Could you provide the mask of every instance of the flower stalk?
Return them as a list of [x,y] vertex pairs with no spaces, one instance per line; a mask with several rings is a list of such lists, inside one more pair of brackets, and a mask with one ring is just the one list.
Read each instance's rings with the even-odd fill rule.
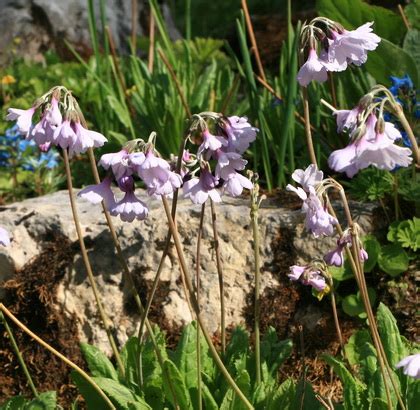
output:
[[29,329],[21,322],[0,302],[0,310],[22,330],[38,343],[42,346],[48,350],[73,369],[90,384],[106,403],[109,409],[114,410],[116,409],[110,400],[95,382],[89,375],[78,366],[43,340]]
[[112,333],[109,319],[102,304],[99,292],[96,285],[86,248],[81,227],[73,191],[72,177],[71,172],[69,158],[66,148],[62,150],[64,160],[66,176],[71,208],[74,221],[78,237],[83,260],[92,289],[101,319],[107,335],[108,339],[117,362],[117,365],[122,375],[126,374],[125,373],[124,367]]
[[36,398],[39,394],[36,388],[29,371],[15,339],[13,333],[13,332],[8,323],[2,312],[0,312],[0,322],[4,323],[5,328],[10,340],[12,347],[15,352],[16,356],[28,382],[28,384],[33,393]]
[[217,227],[217,219],[214,201],[210,198],[211,207],[211,211],[213,232],[214,244],[216,256],[216,261],[217,269],[219,284],[220,302],[221,332],[221,343],[222,353],[224,356],[226,349],[226,335],[225,312],[225,305],[224,284],[223,271],[220,252],[220,248]]
[[169,228],[173,237],[178,256],[179,261],[182,268],[181,271],[185,276],[186,283],[188,288],[190,299],[197,316],[197,320],[209,347],[210,352],[216,364],[230,386],[248,409],[253,409],[252,405],[237,385],[223,363],[213,343],[210,335],[206,327],[205,327],[203,319],[201,315],[190,277],[181,242],[176,226],[172,217],[170,207],[166,197],[162,196],[162,200],[168,222]]

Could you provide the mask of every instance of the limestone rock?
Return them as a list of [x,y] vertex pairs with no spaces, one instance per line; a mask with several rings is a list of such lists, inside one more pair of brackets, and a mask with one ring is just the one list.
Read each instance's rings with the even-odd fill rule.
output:
[[[15,271],[37,256],[46,242],[61,234],[72,242],[77,242],[67,191],[61,191],[45,196],[27,200],[0,208],[0,225],[9,230],[13,242],[9,248],[0,247],[0,283],[13,277]],[[289,207],[281,206],[274,200],[266,200],[260,210],[261,253],[262,261],[262,291],[290,285],[287,276],[289,265],[298,262],[307,262],[314,257],[320,257],[335,245],[333,239],[315,239],[304,230],[303,219],[299,206]],[[101,208],[79,199],[77,203],[83,230],[95,278],[107,312],[115,326],[117,339],[121,343],[136,332],[140,319],[133,306]],[[253,267],[252,234],[249,215],[249,200],[241,198],[231,199],[227,198],[225,202],[217,205],[217,220],[225,286],[226,318],[227,326],[244,322],[244,310],[253,287]],[[167,232],[166,218],[159,201],[151,201],[149,218],[145,222],[123,223],[117,217],[113,219],[125,258],[143,296],[147,294],[145,287],[152,283],[161,255]],[[76,252],[73,260],[59,284],[56,299],[57,308],[77,318],[80,338],[95,344],[109,352],[105,333],[100,325],[91,287],[88,281],[80,253]],[[156,317],[171,326],[178,327],[192,319],[184,293],[175,249],[172,245],[161,276],[160,293],[154,308]],[[219,331],[219,286],[212,233],[210,210],[206,210],[201,251],[201,305],[206,324],[211,332]],[[192,205],[189,201],[179,200],[177,222],[191,274],[195,273],[196,247],[196,235],[199,224],[200,207]],[[372,230],[374,205],[362,205],[352,204],[353,215],[366,233]]]

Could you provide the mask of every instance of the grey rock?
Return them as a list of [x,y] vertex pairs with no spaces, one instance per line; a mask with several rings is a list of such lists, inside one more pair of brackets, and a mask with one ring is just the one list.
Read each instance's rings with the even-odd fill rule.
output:
[[[61,191],[46,196],[26,200],[0,209],[0,225],[9,230],[13,242],[9,248],[0,247],[0,283],[13,277],[14,272],[36,257],[53,234],[61,234],[73,242],[77,242],[67,191]],[[288,266],[294,263],[304,263],[323,255],[334,246],[334,238],[315,239],[304,231],[303,216],[299,209],[288,208],[277,205],[275,201],[266,200],[260,210],[260,221],[262,268],[262,289],[278,287],[281,281],[287,281]],[[221,204],[217,204],[217,220],[225,283],[226,321],[227,326],[244,322],[244,310],[247,296],[253,289],[253,267],[252,232],[250,224],[248,199],[228,198]],[[138,330],[139,316],[127,309],[126,304],[130,297],[100,206],[93,206],[80,198],[77,202],[81,222],[95,278],[107,312],[117,329],[116,334],[119,342],[123,343]],[[163,209],[158,201],[151,201],[149,218],[145,222],[123,223],[117,217],[113,219],[128,266],[138,282],[151,284],[154,278],[167,232],[167,226]],[[100,325],[92,292],[80,254],[76,253],[73,261],[59,284],[56,299],[57,308],[77,318],[80,338],[95,344],[109,352],[106,336]],[[220,329],[219,311],[219,288],[212,234],[211,216],[208,208],[205,216],[201,254],[201,303],[204,319],[210,331],[214,332]],[[162,273],[160,285],[164,287],[166,293],[161,297],[160,314],[170,326],[180,326],[192,319],[183,290],[175,248],[172,245]],[[200,207],[192,205],[189,201],[179,200],[177,222],[191,274],[195,273],[196,249],[196,235],[199,224]],[[373,228],[374,205],[351,204],[353,215],[364,231],[369,233]],[[144,193],[139,192],[140,197],[145,197]]]

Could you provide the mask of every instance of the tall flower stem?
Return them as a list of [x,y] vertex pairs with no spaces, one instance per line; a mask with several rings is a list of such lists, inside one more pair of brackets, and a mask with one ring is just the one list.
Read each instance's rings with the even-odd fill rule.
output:
[[317,165],[317,161],[313,144],[310,119],[309,102],[308,95],[306,87],[301,87],[302,91],[302,95],[304,114],[304,118],[305,122],[304,124],[306,140],[307,147],[309,156],[311,163]]
[[76,371],[82,377],[88,382],[103,399],[106,403],[109,409],[115,410],[116,409],[110,400],[89,375],[78,366],[47,343],[29,329],[21,322],[0,302],[0,310],[23,331],[27,334],[38,343],[60,359],[61,360]]
[[[200,274],[201,252],[201,242],[203,230],[203,226],[205,211],[205,203],[203,203],[201,209],[199,228],[197,238],[196,265],[196,294],[198,308],[200,312]],[[202,408],[202,389],[201,366],[201,331],[197,321],[197,339],[196,343],[197,365],[197,376],[198,406],[199,410],[203,409]]]
[[169,204],[166,198],[162,195],[162,200],[168,222],[169,228],[173,237],[178,256],[178,258],[182,268],[181,270],[185,275],[187,285],[191,302],[196,313],[198,322],[208,345],[211,354],[216,364],[230,386],[232,388],[248,409],[253,409],[252,405],[237,385],[227,370],[217,352],[207,328],[205,327],[203,319],[201,315],[190,277],[181,242],[176,226],[172,217]]
[[112,332],[109,319],[102,304],[99,292],[96,285],[86,248],[81,227],[74,195],[73,190],[72,178],[68,154],[67,149],[63,149],[63,153],[67,183],[71,207],[74,221],[78,237],[83,260],[87,273],[90,284],[92,288],[100,316],[113,352],[117,361],[117,365],[122,375],[125,375],[124,367],[115,342]]
[[[164,361],[155,337],[154,331],[145,313],[145,309],[141,300],[140,294],[139,294],[132,274],[123,255],[120,243],[111,217],[103,201],[102,206],[108,227],[110,231],[113,242],[117,252],[117,256],[121,266],[122,266],[125,276],[128,281],[130,291],[136,303],[141,317],[144,317],[143,325],[145,325],[152,343],[160,366],[165,373],[163,363]],[[88,154],[94,179],[96,184],[100,184],[100,180],[93,151],[93,148],[88,148]],[[167,377],[171,393],[176,404],[177,402],[176,397],[172,383],[168,376]],[[142,370],[139,365],[138,372],[141,379]],[[142,334],[142,331],[139,336],[139,341]]]
[[8,323],[2,312],[0,312],[0,322],[4,323],[5,328],[10,340],[13,350],[14,350],[20,365],[27,379],[29,387],[30,387],[35,397],[39,395],[25,362],[16,341],[14,337],[13,332]]
[[335,291],[333,287],[332,286],[331,295],[331,303],[334,321],[336,329],[337,334],[339,341],[342,355],[344,356],[344,344],[340,325],[336,306]]
[[221,322],[221,341],[222,355],[226,354],[225,353],[226,347],[226,335],[225,312],[225,307],[224,284],[223,271],[220,252],[220,247],[218,235],[217,224],[217,219],[215,206],[213,200],[210,199],[211,206],[211,210],[213,233],[214,242],[216,257],[216,261],[217,269],[219,284],[220,302]]
[[[346,254],[357,282],[368,318],[368,324],[371,331],[371,335],[378,355],[378,359],[383,377],[386,395],[389,409],[392,410],[392,405],[388,382],[386,372],[388,375],[392,385],[401,408],[406,409],[398,391],[398,387],[393,378],[393,372],[389,365],[382,343],[377,327],[376,321],[369,298],[362,264],[361,264],[359,255],[360,253],[359,242],[356,234],[355,233],[354,224],[347,199],[343,188],[338,189],[343,205],[345,214],[352,236],[352,243],[351,250],[346,247]],[[329,203],[329,210],[332,215],[336,217],[334,210]],[[343,230],[339,226],[339,234]]]
[[255,294],[254,299],[254,323],[255,345],[255,355],[256,377],[256,382],[258,386],[261,382],[261,365],[260,342],[260,278],[261,274],[260,269],[260,240],[258,220],[259,201],[258,196],[258,186],[255,182],[251,194],[251,209],[250,213],[252,225],[253,235],[254,257],[254,282],[255,280],[254,290]]

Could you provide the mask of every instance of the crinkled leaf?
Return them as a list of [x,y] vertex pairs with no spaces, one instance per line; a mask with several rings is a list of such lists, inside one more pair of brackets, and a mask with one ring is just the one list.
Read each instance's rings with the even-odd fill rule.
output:
[[21,396],[16,396],[11,398],[5,402],[0,406],[0,410],[22,410],[26,401],[25,397]]
[[401,359],[408,355],[408,352],[404,343],[400,335],[396,320],[387,306],[380,302],[376,315],[378,328],[385,352],[391,367],[393,368]]
[[406,271],[408,267],[409,261],[408,255],[402,247],[398,244],[391,244],[382,247],[380,255],[378,261],[379,266],[383,271],[391,276],[396,276]]
[[[378,368],[371,379],[368,387],[370,393],[374,393],[373,398],[379,398],[386,402],[387,402],[387,396],[383,376],[380,368]],[[386,378],[389,388],[390,392],[390,396],[392,404],[392,409],[397,408],[397,398],[388,375],[386,372]],[[398,386],[399,394],[401,394],[400,384],[397,376],[393,371],[392,376],[395,384]]]
[[86,343],[81,343],[80,347],[84,358],[88,365],[89,369],[93,376],[103,377],[115,380],[118,380],[118,374],[111,362],[104,353],[100,351],[96,346],[90,345]]
[[342,362],[333,357],[329,355],[322,355],[322,358],[333,368],[335,373],[339,376],[342,381],[344,388],[344,405],[346,409],[361,408],[362,401],[361,397],[361,393],[365,388],[361,381],[353,377],[352,375]]
[[270,400],[267,405],[267,410],[277,410],[279,409],[290,410],[294,408],[293,404],[296,394],[296,386],[293,379],[289,378],[282,383],[277,389]]
[[57,395],[55,391],[48,391],[39,394],[39,396],[28,403],[24,407],[25,410],[56,410],[57,406]]
[[410,25],[414,28],[420,29],[420,1],[418,0],[411,0],[409,4],[404,8],[404,12],[406,16],[409,21]]
[[[403,49],[413,58],[417,67],[420,67],[420,46],[419,48],[420,40],[420,30],[416,29],[410,29],[405,36],[403,45]],[[414,78],[413,81],[415,81]]]
[[380,398],[375,398],[369,402],[369,410],[388,410],[388,406],[387,402]]
[[[164,377],[163,382],[165,393],[167,398],[176,409],[176,404],[181,408],[182,409],[192,409],[192,406],[189,393],[187,388],[185,384],[184,378],[176,366],[171,360],[167,359],[164,363],[164,368],[169,378]],[[174,398],[174,394],[176,399],[176,403],[175,403]]]

